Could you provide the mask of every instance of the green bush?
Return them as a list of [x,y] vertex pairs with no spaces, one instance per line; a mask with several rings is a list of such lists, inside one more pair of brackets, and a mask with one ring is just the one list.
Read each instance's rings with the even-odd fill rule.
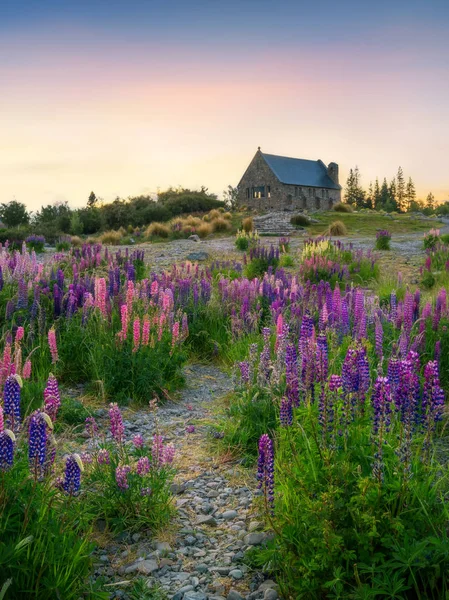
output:
[[56,243],[56,250],[57,252],[61,252],[70,250],[71,246],[70,242],[66,241],[60,241]]
[[302,214],[298,214],[291,217],[290,222],[292,225],[306,227],[310,225],[310,220],[306,215]]
[[344,213],[350,213],[354,212],[350,204],[344,203],[339,202],[333,206],[333,210],[337,212]]
[[248,249],[249,245],[249,239],[246,237],[237,237],[235,241],[235,246],[236,244],[237,249],[243,251]]

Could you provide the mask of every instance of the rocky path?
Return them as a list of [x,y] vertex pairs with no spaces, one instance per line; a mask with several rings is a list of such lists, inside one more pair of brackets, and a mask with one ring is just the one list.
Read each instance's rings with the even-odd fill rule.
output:
[[[176,445],[178,474],[173,489],[178,515],[167,531],[155,539],[141,534],[130,535],[125,532],[97,552],[95,578],[106,577],[112,598],[129,598],[128,592],[136,578],[144,578],[148,587],[158,587],[175,600],[238,600],[244,598],[274,600],[278,597],[275,584],[258,573],[251,572],[241,561],[247,548],[263,543],[267,536],[262,530],[262,520],[252,500],[258,493],[253,472],[249,473],[238,465],[210,455],[210,443],[208,423],[213,416],[211,410],[215,402],[231,390],[232,382],[229,376],[214,366],[192,365],[186,368],[187,387],[183,390],[179,401],[166,403],[157,412],[158,429],[167,442],[171,441]],[[138,433],[149,439],[155,431],[155,415],[144,410],[135,411],[125,410],[123,414],[126,434],[129,438]]]

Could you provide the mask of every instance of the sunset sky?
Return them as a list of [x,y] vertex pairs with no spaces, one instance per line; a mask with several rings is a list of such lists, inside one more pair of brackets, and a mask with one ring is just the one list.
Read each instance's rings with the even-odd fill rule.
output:
[[366,187],[375,176],[392,178],[400,164],[406,176],[412,175],[421,198],[432,190],[437,200],[449,200],[449,4],[448,0],[333,1],[199,0],[155,1],[95,0],[66,3],[59,0],[11,2],[1,1],[0,20],[0,203],[15,198],[34,210],[47,203],[67,199],[73,207],[84,205],[91,190],[106,200],[155,191],[170,186],[204,186],[220,194],[228,184],[236,185],[258,146],[268,153],[339,162],[343,184],[349,168],[358,164]]

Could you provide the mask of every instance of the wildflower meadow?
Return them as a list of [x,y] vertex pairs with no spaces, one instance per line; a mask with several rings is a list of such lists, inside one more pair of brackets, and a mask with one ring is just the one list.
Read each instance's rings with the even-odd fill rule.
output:
[[[207,452],[231,458],[243,467],[254,488],[254,505],[263,533],[240,536],[234,572],[274,581],[271,596],[293,599],[445,598],[449,593],[449,570],[447,447],[445,398],[449,387],[449,308],[446,283],[446,246],[436,229],[425,237],[420,277],[433,285],[403,285],[401,274],[378,294],[383,268],[377,252],[323,237],[306,239],[298,249],[287,236],[272,244],[242,230],[229,242],[236,256],[202,263],[182,261],[165,270],[154,270],[145,260],[145,249],[111,251],[107,246],[92,244],[67,248],[40,261],[31,239],[19,250],[6,245],[0,249],[0,312],[2,319],[0,374],[0,598],[134,598],[131,588],[115,596],[121,580],[110,575],[109,584],[92,574],[101,536],[148,536],[150,540],[171,529],[190,506],[175,496],[184,491],[177,478],[184,458],[176,440],[168,441],[160,420],[165,406],[189,385],[188,366],[201,362],[226,372],[231,390],[208,422]],[[201,556],[201,534],[187,528],[180,562],[159,553],[120,572],[122,578],[135,571],[158,573],[163,596],[183,599],[226,597],[230,586],[192,576],[179,596],[167,594],[173,587],[165,573],[187,568],[181,558]],[[216,508],[204,501],[195,525],[216,526]],[[203,428],[202,423],[186,420],[183,434],[194,442]],[[152,435],[129,419],[134,410],[151,419]],[[387,230],[378,233],[376,248],[387,249],[379,240],[392,238]],[[252,599],[265,597],[257,587]],[[156,590],[149,578],[145,589]]]

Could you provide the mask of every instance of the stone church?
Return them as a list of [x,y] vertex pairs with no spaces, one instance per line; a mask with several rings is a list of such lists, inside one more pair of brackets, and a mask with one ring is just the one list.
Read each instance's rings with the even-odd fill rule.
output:
[[245,206],[262,211],[277,211],[328,210],[335,204],[341,201],[341,186],[339,185],[338,164],[332,162],[327,166],[320,160],[315,161],[268,154],[262,152],[259,147],[238,185],[238,202],[240,206]]

